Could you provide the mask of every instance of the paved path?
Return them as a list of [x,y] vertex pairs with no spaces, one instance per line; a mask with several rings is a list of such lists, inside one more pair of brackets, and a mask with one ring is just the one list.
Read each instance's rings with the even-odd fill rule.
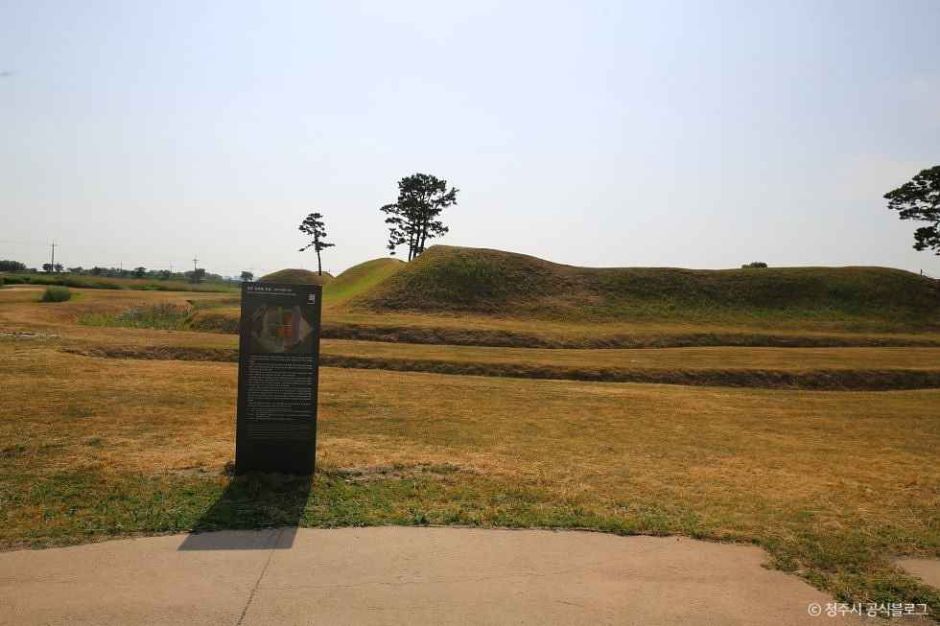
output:
[[797,578],[761,567],[766,555],[758,548],[673,538],[619,537],[598,533],[387,527],[379,528],[323,530],[314,529],[229,532],[122,540],[67,548],[0,553],[0,624],[245,624],[737,624],[758,625],[874,623],[808,616],[807,605],[832,601]]
[[919,578],[928,585],[940,589],[940,559],[903,558],[896,561],[899,566],[910,574]]

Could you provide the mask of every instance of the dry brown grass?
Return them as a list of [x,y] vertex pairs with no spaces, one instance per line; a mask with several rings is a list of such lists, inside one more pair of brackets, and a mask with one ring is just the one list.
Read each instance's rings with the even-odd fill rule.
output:
[[[927,345],[940,346],[940,332],[850,332],[844,324],[819,321],[769,324],[759,319],[732,325],[721,321],[659,322],[644,321],[591,323],[506,317],[497,315],[396,313],[373,313],[348,309],[343,301],[331,306],[328,300],[324,310],[326,336],[423,343],[570,348],[649,347],[741,345],[746,346],[887,346]],[[233,295],[196,292],[136,292],[74,289],[76,296],[72,301],[39,308],[32,305],[41,295],[42,287],[17,287],[0,290],[0,324],[9,329],[26,329],[65,332],[75,339],[93,331],[74,327],[74,322],[88,313],[115,314],[133,307],[166,303],[185,306],[190,301],[203,305],[219,303],[196,313],[196,322],[209,331],[232,330],[237,327],[238,307],[231,304]],[[227,342],[219,338],[203,337],[199,343],[217,346]],[[105,341],[117,331],[107,329],[96,334]],[[192,343],[192,336],[178,340]],[[125,333],[128,338],[138,333]]]
[[654,349],[606,349],[600,350],[515,348],[405,344],[326,339],[321,343],[325,354],[374,358],[402,358],[456,362],[493,363],[519,363],[576,367],[599,367],[678,369],[731,368],[804,370],[817,369],[882,369],[895,368],[918,369],[940,369],[940,348],[894,347],[864,348],[765,348],[709,347]]
[[[324,339],[323,353],[326,364],[345,367],[535,378],[815,389],[898,389],[936,387],[940,378],[940,349],[920,347],[839,348],[794,348],[710,347],[663,349],[540,349],[418,344]],[[75,302],[53,307],[38,307],[26,289],[0,293],[0,319],[16,329],[37,329],[57,336],[65,350],[102,356],[144,358],[173,358],[193,360],[236,360],[235,337],[202,332],[77,325],[75,321],[90,315],[113,315],[134,307],[187,306],[192,302],[201,310],[216,312],[225,301],[222,296],[145,294],[141,296],[103,292],[84,292]]]
[[[579,348],[712,346],[725,345],[760,346],[803,346],[807,347],[940,345],[940,333],[935,331],[915,332],[890,332],[854,329],[851,324],[828,322],[769,323],[763,320],[746,320],[731,324],[718,319],[692,322],[664,321],[631,321],[586,323],[575,321],[562,321],[475,314],[386,312],[376,313],[346,308],[342,304],[335,306],[324,307],[324,336],[377,341],[515,347]],[[239,311],[237,307],[221,307],[198,314],[195,322],[207,331],[236,332]]]
[[[321,395],[321,459],[329,466],[358,466],[403,462],[451,462],[514,480],[539,480],[555,486],[561,496],[588,492],[603,501],[645,495],[701,505],[719,517],[754,522],[755,510],[772,517],[776,512],[767,503],[804,506],[827,519],[853,516],[896,524],[898,511],[922,510],[925,523],[940,510],[940,465],[936,464],[940,440],[940,390],[869,393],[816,393],[507,380],[424,374],[323,369]],[[3,389],[0,441],[6,446],[55,444],[58,450],[48,470],[92,468],[156,472],[201,466],[219,470],[231,458],[234,422],[235,368],[234,364],[95,359],[56,352],[30,340],[3,340],[0,379]],[[83,447],[83,441],[96,436],[102,444],[92,456]]]
[[[897,554],[940,555],[940,389],[890,392],[816,392],[524,380],[323,368],[321,375],[319,460],[321,472],[302,524],[449,523],[524,526],[587,527],[618,532],[670,533],[758,543],[769,550],[775,563],[844,598],[930,601],[938,611],[937,596],[901,574],[889,561]],[[70,542],[131,532],[159,532],[191,528],[227,480],[222,469],[232,459],[236,373],[235,364],[105,359],[63,353],[61,349],[99,344],[231,347],[233,337],[200,333],[74,326],[80,306],[95,306],[92,299],[41,306],[20,290],[3,290],[0,301],[0,546]],[[886,367],[929,366],[933,351],[741,352],[722,350],[573,352],[487,351],[495,359],[646,359],[647,367],[706,367],[716,361],[787,366],[793,354],[831,368],[877,358]],[[328,349],[382,351],[402,348],[329,342]],[[478,353],[450,348],[409,347],[442,351],[445,359],[478,358]],[[108,294],[106,306],[122,307],[130,302]],[[456,468],[435,474],[408,468]],[[117,294],[148,298],[166,294]]]
[[73,290],[76,295],[69,302],[40,304],[36,302],[43,291],[41,287],[18,287],[0,289],[0,333],[38,333],[69,345],[173,345],[211,347],[228,347],[236,345],[236,339],[230,336],[208,333],[78,325],[77,321],[85,314],[117,314],[134,307],[155,305],[164,303],[185,306],[192,302],[211,302],[232,296],[192,292],[155,292],[133,291]]
[[[321,353],[320,362],[322,366],[362,369],[516,378],[645,383],[735,387],[861,391],[940,388],[940,369],[932,367],[917,369],[896,366],[879,369],[852,369],[852,359],[837,363],[835,367],[815,369],[799,369],[796,364],[783,359],[785,367],[777,369],[762,369],[751,367],[722,367],[720,353],[711,359],[703,359],[696,367],[686,367],[680,362],[672,366],[635,364],[628,367],[591,364],[569,365],[506,359],[480,361],[440,358],[415,358],[407,356],[407,345],[403,351],[406,356],[369,355],[368,349],[355,351],[366,355],[353,356],[335,352],[328,346]],[[95,345],[84,347],[62,347],[63,352],[101,358],[236,362],[239,353],[234,349],[166,345],[156,346],[121,346]]]

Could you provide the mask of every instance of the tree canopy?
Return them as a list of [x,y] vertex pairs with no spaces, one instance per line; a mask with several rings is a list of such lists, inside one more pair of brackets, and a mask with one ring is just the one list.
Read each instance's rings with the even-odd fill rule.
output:
[[446,234],[449,230],[439,218],[444,209],[456,204],[457,188],[447,188],[447,181],[428,174],[417,173],[401,179],[398,184],[399,190],[397,203],[384,205],[380,209],[387,216],[385,221],[389,228],[388,249],[393,256],[398,246],[408,244],[408,261],[421,254],[425,248],[427,240]]
[[918,251],[931,250],[940,256],[940,165],[923,170],[902,186],[887,193],[884,197],[889,201],[888,208],[899,212],[900,219],[927,222],[927,226],[920,227],[915,230],[913,247]]
[[26,270],[26,265],[23,263],[18,261],[5,259],[0,261],[0,271],[13,272],[20,272]]
[[314,248],[317,255],[318,267],[318,275],[322,275],[321,251],[335,245],[326,241],[327,234],[325,229],[324,216],[318,212],[308,214],[299,227],[300,231],[312,237],[310,243],[298,250],[302,252],[312,247]]

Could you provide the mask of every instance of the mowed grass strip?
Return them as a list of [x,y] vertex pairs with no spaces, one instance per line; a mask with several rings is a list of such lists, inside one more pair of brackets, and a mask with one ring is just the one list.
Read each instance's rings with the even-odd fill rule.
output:
[[[322,344],[320,365],[335,367],[521,378],[774,388],[834,390],[879,390],[940,388],[940,349],[767,349],[742,348],[637,350],[558,350],[475,348],[324,340]],[[63,351],[95,357],[236,362],[239,354],[234,348],[179,345],[136,346],[90,345],[86,343],[80,347],[64,347]]]
[[[536,349],[373,342],[328,339],[323,342],[324,363],[332,366],[513,377],[813,389],[896,389],[938,387],[940,350],[933,348],[821,349],[799,348],[773,349],[732,347],[672,349]],[[210,311],[230,305],[231,297],[205,294],[185,294],[169,297],[163,294],[87,291],[78,293],[75,301],[48,306],[38,303],[35,288],[0,291],[0,325],[15,332],[37,331],[72,351],[115,357],[235,361],[236,337],[213,333],[174,330],[189,323],[183,319],[185,310]],[[881,343],[885,338],[862,336],[861,340]]]
[[940,388],[940,348],[706,348],[571,350],[444,346],[327,340],[323,342],[323,363],[334,366],[507,377],[680,384],[691,385],[816,389],[874,390]]
[[[929,602],[934,612],[940,610],[938,595],[890,565],[895,554],[940,555],[940,390],[869,393],[828,393],[497,379],[325,368],[321,373],[320,472],[299,521],[305,525],[461,523],[484,526],[588,528],[620,533],[674,534],[756,543],[769,550],[775,566],[798,574],[844,599]],[[289,517],[268,494],[274,486],[254,482],[241,489],[230,509],[214,505],[230,483],[223,469],[232,457],[236,379],[235,364],[102,359],[66,354],[33,342],[2,340],[0,366],[0,546],[70,544],[119,535],[282,523]]]
[[[606,323],[590,324],[475,315],[365,313],[328,307],[324,309],[323,338],[399,343],[562,349],[652,348],[734,346],[757,347],[819,347],[940,346],[940,333],[935,331],[913,332],[875,332],[845,324],[816,324],[810,323],[761,325],[742,321],[737,325],[722,324],[720,320],[685,323],[666,322]],[[237,333],[239,309],[230,306],[198,311],[193,316],[189,325],[194,331]]]
[[[699,323],[657,322],[624,322],[591,324],[467,314],[375,313],[348,310],[340,305],[331,307],[328,297],[324,312],[323,337],[338,340],[347,339],[378,342],[559,349],[595,349],[741,346],[746,347],[940,347],[940,332],[849,332],[844,325],[802,323],[798,325],[726,325],[719,319]],[[153,327],[165,330],[173,327],[155,313],[163,307],[184,308],[192,305],[193,313],[182,326],[205,338],[195,342],[221,345],[226,339],[209,335],[237,332],[239,310],[233,295],[196,292],[165,293],[136,291],[74,290],[76,297],[70,302],[41,307],[36,301],[42,296],[40,287],[0,288],[0,327],[54,331],[76,340],[95,335],[107,342],[111,334],[107,327],[133,326],[145,331],[147,319],[154,319]],[[107,330],[96,333],[95,327]]]
[[522,364],[462,363],[400,359],[377,359],[326,355],[321,358],[321,364],[336,367],[413,372],[430,372],[443,374],[519,378],[608,382],[622,382],[682,385],[748,387],[775,389],[855,390],[884,391],[888,390],[940,388],[940,370],[852,370],[844,369],[822,370],[692,369],[685,370],[559,367]]
[[405,344],[326,339],[322,343],[322,351],[330,355],[376,358],[402,358],[456,362],[528,364],[604,368],[705,369],[726,368],[790,370],[830,369],[940,369],[940,348],[891,347],[877,348],[789,348],[721,347],[659,349],[547,349]]

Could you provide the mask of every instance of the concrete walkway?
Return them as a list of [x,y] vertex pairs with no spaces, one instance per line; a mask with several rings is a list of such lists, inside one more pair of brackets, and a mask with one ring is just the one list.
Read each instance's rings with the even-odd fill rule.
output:
[[67,548],[0,553],[0,624],[217,624],[230,626],[240,624],[731,624],[758,625],[876,623],[808,615],[809,603],[827,604],[831,599],[793,576],[761,567],[766,555],[758,548],[673,538],[619,537],[594,533],[386,527],[361,529],[292,529],[216,533],[121,540]]

